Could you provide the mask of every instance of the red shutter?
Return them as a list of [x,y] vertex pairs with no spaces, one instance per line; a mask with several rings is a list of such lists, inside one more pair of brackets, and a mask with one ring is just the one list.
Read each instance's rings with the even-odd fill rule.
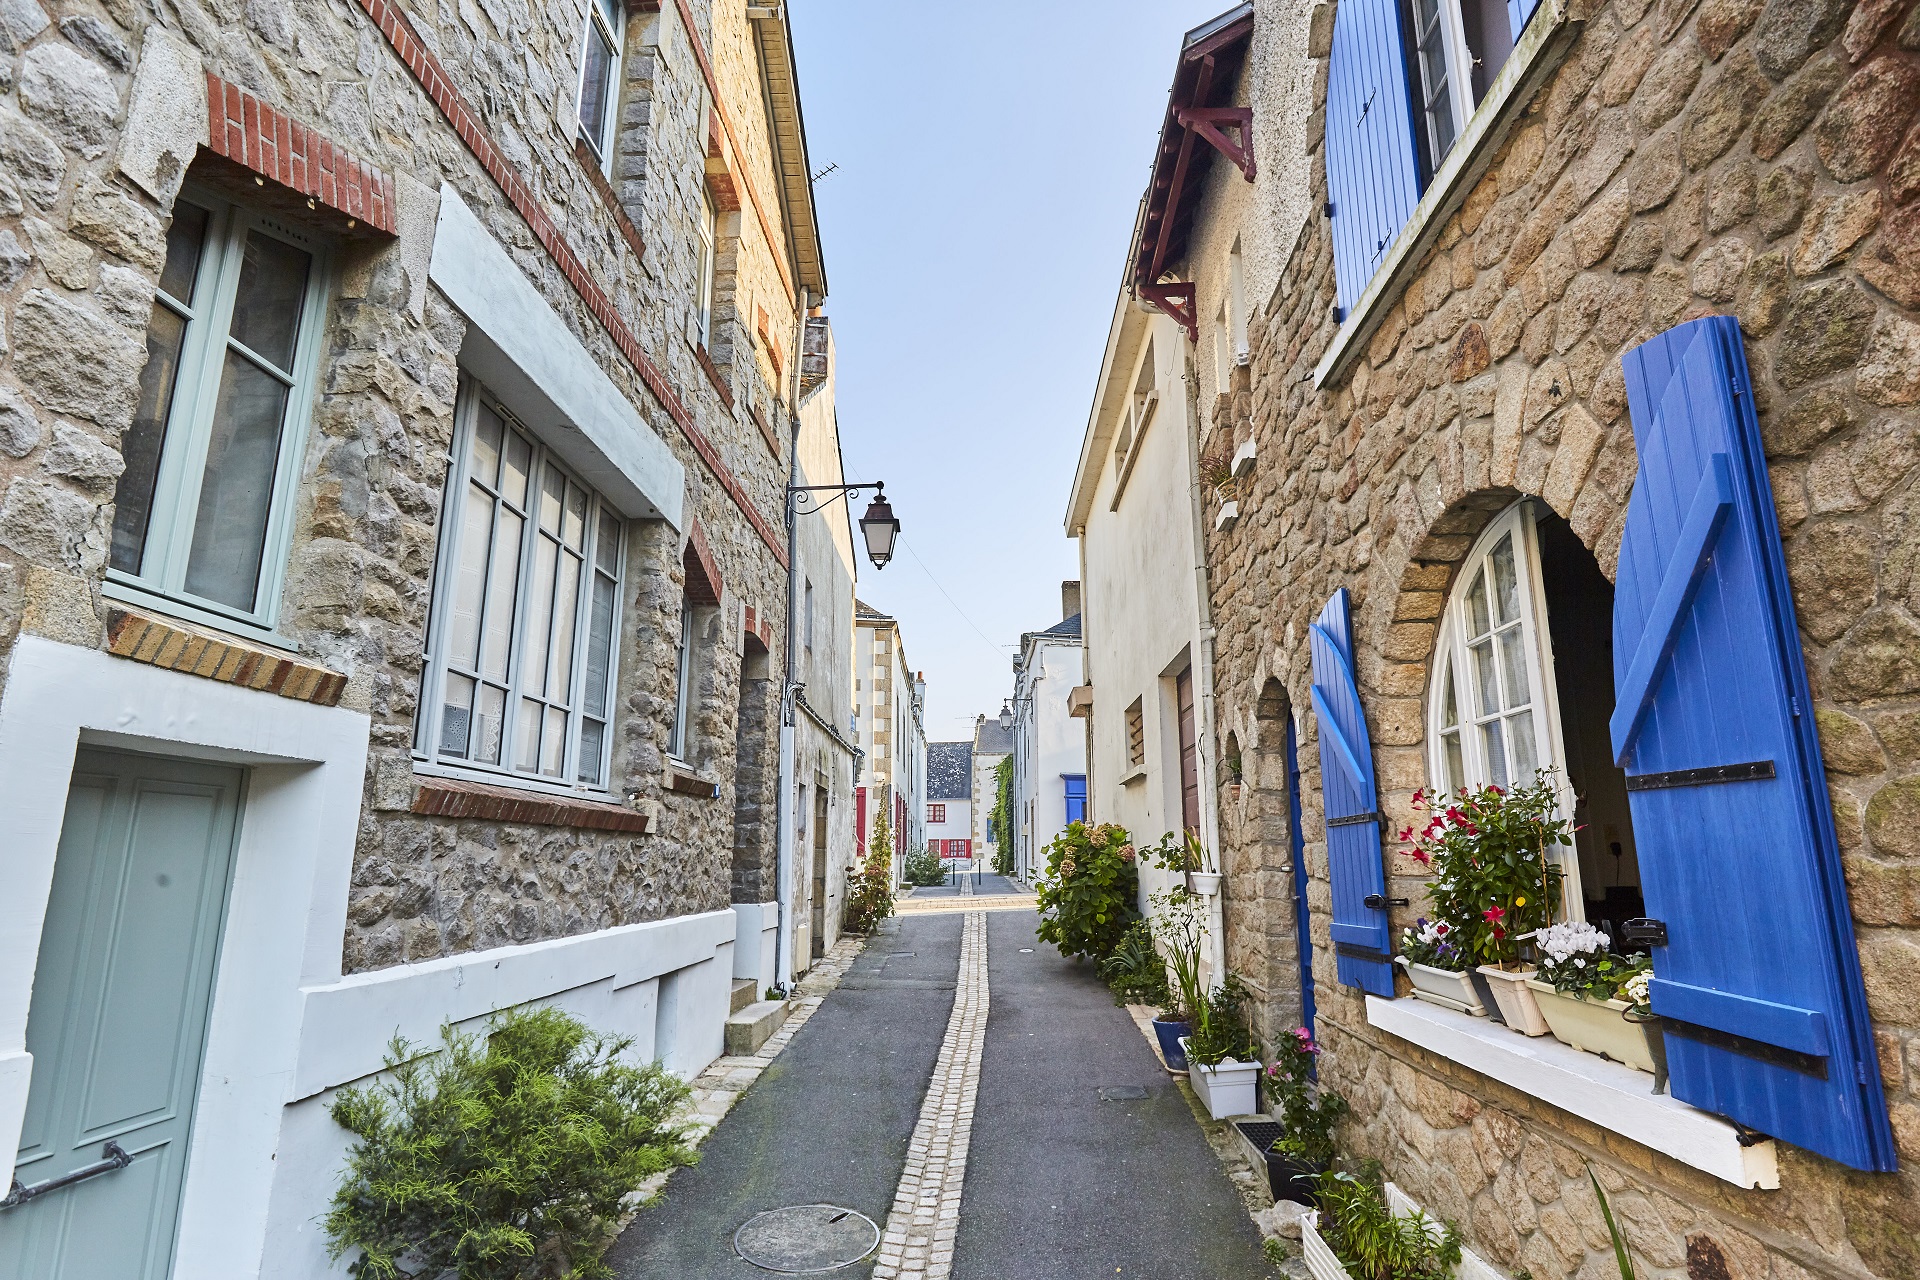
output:
[[1200,829],[1200,799],[1192,674],[1190,667],[1181,672],[1176,681],[1182,797],[1182,820],[1184,829],[1197,833]]

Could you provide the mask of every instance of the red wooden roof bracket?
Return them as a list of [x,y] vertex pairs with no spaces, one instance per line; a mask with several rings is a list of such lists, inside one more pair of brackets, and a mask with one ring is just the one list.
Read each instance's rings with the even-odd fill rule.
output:
[[[1256,176],[1256,162],[1251,144],[1252,108],[1243,106],[1222,107],[1178,107],[1174,113],[1178,122],[1210,143],[1239,168],[1248,182],[1254,181]],[[1221,126],[1236,128],[1239,141],[1231,141],[1221,131]]]
[[1136,286],[1138,293],[1162,312],[1172,318],[1183,327],[1191,341],[1198,343],[1195,284],[1191,281],[1176,281],[1163,284],[1140,284]]

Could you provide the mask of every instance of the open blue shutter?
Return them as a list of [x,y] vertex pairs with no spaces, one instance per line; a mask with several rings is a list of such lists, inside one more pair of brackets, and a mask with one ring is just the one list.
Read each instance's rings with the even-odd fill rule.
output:
[[1624,366],[1639,463],[1619,557],[1614,618],[1616,707],[1611,726],[1614,752],[1626,772],[1647,911],[1666,924],[1669,942],[1654,951],[1653,1009],[1668,1019],[1667,1051],[1674,1097],[1856,1168],[1886,1171],[1896,1166],[1803,659],[1738,325],[1715,315],[1677,327],[1626,354]]
[[1345,319],[1419,200],[1420,191],[1402,24],[1396,0],[1341,0],[1336,12],[1325,114],[1326,160],[1337,289],[1337,319]]
[[1507,0],[1512,43],[1517,44],[1528,21],[1537,7],[1538,0]]
[[[1332,934],[1340,982],[1389,999],[1394,995],[1379,813],[1370,739],[1354,677],[1349,596],[1345,588],[1337,590],[1309,630],[1313,678],[1311,696],[1317,719],[1332,898]],[[1382,905],[1367,905],[1369,895]]]

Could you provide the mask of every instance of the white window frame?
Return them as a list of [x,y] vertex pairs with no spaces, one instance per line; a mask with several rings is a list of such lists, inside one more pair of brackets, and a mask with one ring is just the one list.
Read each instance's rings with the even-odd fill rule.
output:
[[[589,147],[598,159],[603,173],[610,173],[614,147],[624,50],[625,10],[619,0],[589,0],[587,20],[583,28],[579,76],[576,99],[576,118]],[[606,40],[610,53],[601,119],[596,123],[586,120],[587,93],[589,86],[590,52],[596,34]]]
[[711,348],[714,311],[714,297],[717,267],[718,213],[710,186],[703,181],[699,185],[699,206],[696,216],[696,228],[699,253],[695,324],[697,344],[703,349]]
[[[1468,641],[1473,632],[1469,602],[1474,583],[1483,570],[1491,577],[1492,554],[1503,538],[1512,537],[1523,656],[1533,695],[1527,705],[1534,737],[1537,769],[1555,768],[1562,814],[1572,815],[1575,797],[1568,780],[1550,631],[1540,563],[1536,508],[1533,499],[1522,499],[1501,512],[1479,536],[1454,577],[1439,631],[1427,697],[1427,738],[1431,784],[1443,790],[1459,785],[1479,786],[1496,780],[1476,726],[1489,720],[1513,716],[1511,709],[1477,716],[1472,709],[1478,705]],[[1570,846],[1556,850],[1564,873],[1562,919],[1585,919],[1577,852]],[[1460,743],[1462,773],[1454,777],[1444,738],[1455,733]],[[1446,681],[1454,672],[1458,725],[1447,725]],[[1523,783],[1533,780],[1510,775],[1507,782]]]
[[[208,210],[210,214],[191,299],[174,299],[156,288],[154,305],[187,319],[161,446],[140,569],[130,572],[109,566],[103,588],[105,595],[290,648],[276,630],[295,513],[296,495],[308,435],[325,328],[331,261],[325,242],[279,220],[231,203],[195,185],[186,185],[178,199]],[[195,522],[228,349],[237,350],[289,387],[252,609],[243,609],[191,593],[186,586]],[[290,380],[229,335],[248,237],[256,232],[313,255],[295,341]]]
[[676,649],[676,677],[674,713],[670,727],[668,754],[670,758],[683,764],[690,764],[688,748],[690,744],[696,617],[696,606],[691,599],[683,595],[678,639]]
[[[603,795],[612,794],[612,755],[625,585],[625,521],[621,513],[550,451],[544,442],[477,381],[463,375],[442,512],[414,748],[416,769],[559,793]],[[497,765],[445,752],[441,748],[452,602],[455,594],[466,500],[471,482],[471,445],[482,401],[502,419],[508,432],[516,432],[531,444],[525,512],[513,598],[516,617],[512,627],[501,738],[501,759]],[[587,494],[581,587],[576,597],[572,647],[573,667],[566,695],[566,739],[558,776],[516,767],[516,732],[523,699],[548,700],[526,692],[525,651],[530,612],[524,607],[542,534],[534,507],[548,467]],[[622,545],[615,549],[606,696],[602,715],[593,715],[585,705],[594,582],[596,578],[602,513],[612,517]],[[589,718],[604,724],[598,784],[579,780],[582,725]]]
[[[1465,37],[1464,23],[1460,10],[1460,0],[1404,0],[1409,7],[1406,16],[1411,61],[1414,73],[1415,110],[1425,141],[1425,154],[1430,170],[1438,170],[1463,137],[1475,107],[1471,96],[1473,59]],[[1446,149],[1439,148],[1435,130],[1433,103],[1427,77],[1427,66],[1421,44],[1419,5],[1430,2],[1438,10],[1438,28],[1433,34],[1440,44],[1446,70],[1445,107],[1451,132]]]

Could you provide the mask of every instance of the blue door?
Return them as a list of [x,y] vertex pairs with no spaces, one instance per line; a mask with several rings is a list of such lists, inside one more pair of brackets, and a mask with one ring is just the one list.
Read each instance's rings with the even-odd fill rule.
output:
[[1332,900],[1331,932],[1340,982],[1389,999],[1394,993],[1379,814],[1370,739],[1354,675],[1349,594],[1344,587],[1336,591],[1309,630],[1313,679],[1311,693],[1317,724]]
[[82,749],[73,775],[35,975],[26,1035],[32,1073],[22,1137],[14,1169],[16,1203],[0,1211],[0,1276],[53,1280],[160,1280],[169,1275],[220,932],[228,890],[242,776],[238,770]]
[[1804,663],[1737,322],[1717,315],[1676,327],[1628,353],[1623,363],[1639,462],[1619,556],[1614,615],[1616,707],[1610,730],[1617,761],[1625,770],[1647,911],[1666,926],[1667,945],[1654,947],[1653,1009],[1664,1017],[1673,1096],[1861,1170],[1892,1170],[1895,1160]]

